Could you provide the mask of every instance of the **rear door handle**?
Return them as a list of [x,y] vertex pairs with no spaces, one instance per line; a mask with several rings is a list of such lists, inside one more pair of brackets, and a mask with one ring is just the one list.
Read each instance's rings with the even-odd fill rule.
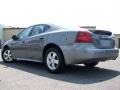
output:
[[39,39],[41,40],[45,38],[41,37]]
[[42,37],[40,37],[39,40],[41,43],[44,43],[44,38]]

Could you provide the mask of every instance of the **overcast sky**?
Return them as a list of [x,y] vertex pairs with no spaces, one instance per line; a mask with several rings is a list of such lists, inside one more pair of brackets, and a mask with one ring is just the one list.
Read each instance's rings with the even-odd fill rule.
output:
[[60,24],[81,26],[84,25],[92,25],[97,26],[98,29],[104,29],[111,30],[116,33],[120,33],[120,0],[0,0],[0,24],[8,25],[11,26],[15,26],[24,27],[29,26],[34,24],[43,23],[53,23]]

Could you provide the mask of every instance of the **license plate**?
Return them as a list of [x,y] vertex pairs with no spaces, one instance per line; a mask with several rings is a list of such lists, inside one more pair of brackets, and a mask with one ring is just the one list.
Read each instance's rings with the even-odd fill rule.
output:
[[110,40],[101,40],[101,46],[104,47],[112,47],[112,41]]

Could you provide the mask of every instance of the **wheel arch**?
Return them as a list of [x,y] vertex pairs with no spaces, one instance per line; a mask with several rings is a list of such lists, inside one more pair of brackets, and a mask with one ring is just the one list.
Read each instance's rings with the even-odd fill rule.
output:
[[51,44],[48,44],[44,47],[42,55],[43,59],[43,63],[44,61],[45,52],[50,48],[57,48],[61,53],[63,57],[65,63],[65,60],[64,55],[61,48],[57,45],[53,43],[49,43]]
[[8,49],[10,49],[8,45],[5,45],[3,48],[3,50]]

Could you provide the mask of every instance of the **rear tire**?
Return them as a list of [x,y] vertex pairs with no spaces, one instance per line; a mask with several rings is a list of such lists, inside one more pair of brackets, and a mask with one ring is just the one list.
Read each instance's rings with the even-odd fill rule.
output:
[[48,49],[45,53],[45,58],[44,56],[45,64],[46,66],[48,71],[52,73],[58,73],[62,71],[63,71],[65,64],[63,55],[61,51],[60,51],[56,48],[52,48]]
[[95,61],[91,62],[87,62],[83,64],[87,67],[94,67],[100,62],[98,61]]
[[12,59],[12,54],[9,48],[5,48],[2,53],[2,58],[4,62],[9,63],[14,62],[14,59]]

